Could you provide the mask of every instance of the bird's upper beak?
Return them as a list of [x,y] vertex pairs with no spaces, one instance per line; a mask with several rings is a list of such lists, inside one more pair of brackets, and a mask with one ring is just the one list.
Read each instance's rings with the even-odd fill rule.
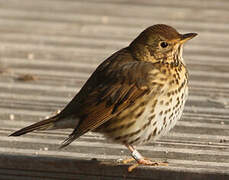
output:
[[197,33],[189,33],[185,34],[182,34],[181,36],[180,43],[182,44],[191,39],[198,35]]

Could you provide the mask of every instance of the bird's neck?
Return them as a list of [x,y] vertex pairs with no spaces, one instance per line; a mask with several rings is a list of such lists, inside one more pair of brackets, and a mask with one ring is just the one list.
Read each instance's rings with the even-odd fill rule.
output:
[[173,55],[174,59],[175,59],[183,63],[184,65],[185,63],[183,57],[183,45],[179,45],[177,49],[174,53]]
[[172,50],[165,55],[165,54],[153,52],[150,51],[150,48],[143,47],[139,47],[140,45],[138,46],[130,46],[129,48],[132,55],[135,59],[142,61],[146,61],[154,63],[160,62],[167,63],[171,63],[178,66],[180,61],[182,64],[186,64],[185,63],[182,56],[183,52],[183,45],[179,45],[174,51]]
[[167,63],[171,64],[175,66],[179,66],[179,64],[181,64],[185,65],[185,62],[182,55],[183,53],[183,45],[181,45],[174,51],[173,51],[167,55],[165,59],[165,57],[161,60]]

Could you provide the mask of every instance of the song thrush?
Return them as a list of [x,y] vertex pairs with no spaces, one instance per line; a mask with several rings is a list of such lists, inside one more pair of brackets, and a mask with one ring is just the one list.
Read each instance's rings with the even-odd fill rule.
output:
[[31,125],[13,133],[11,136],[18,136],[36,130],[45,130],[56,129],[73,128],[74,130],[62,144],[61,148],[66,146],[79,137],[89,131],[94,131],[99,132],[115,142],[123,144],[130,150],[133,158],[140,164],[150,165],[155,163],[142,157],[141,155],[133,146],[153,141],[162,135],[166,134],[176,123],[181,117],[188,94],[188,71],[182,56],[183,44],[197,35],[196,33],[180,34],[173,28],[167,25],[162,24],[158,24],[147,28],[127,47],[120,50],[112,55],[101,64],[98,67],[75,97],[72,100],[60,113],[50,118]]

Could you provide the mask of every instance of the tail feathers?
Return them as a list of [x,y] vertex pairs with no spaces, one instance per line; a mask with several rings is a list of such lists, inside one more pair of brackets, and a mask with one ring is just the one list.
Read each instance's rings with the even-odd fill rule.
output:
[[39,122],[35,123],[31,125],[21,129],[15,132],[8,136],[18,136],[31,132],[35,130],[43,130],[54,129],[54,123],[57,119],[57,117],[55,116],[48,119],[44,120],[43,120]]
[[69,138],[67,138],[62,142],[60,147],[59,148],[61,149],[67,146],[72,143],[75,139],[79,138],[82,134],[85,134],[81,131],[77,130],[77,129],[78,128],[74,129],[72,133],[67,137]]
[[67,146],[71,143],[76,139],[78,138],[73,134],[70,134],[72,135],[68,135],[70,136],[62,142],[60,147],[58,148],[61,149]]

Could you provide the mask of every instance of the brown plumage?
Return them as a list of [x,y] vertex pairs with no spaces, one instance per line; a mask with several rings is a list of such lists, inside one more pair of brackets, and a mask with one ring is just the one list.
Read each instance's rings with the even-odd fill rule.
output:
[[180,119],[188,93],[188,73],[182,57],[182,49],[183,43],[197,35],[196,33],[180,34],[173,28],[164,24],[160,24],[149,27],[145,30],[127,47],[120,50],[112,55],[101,64],[98,67],[79,92],[72,100],[58,115],[34,124],[13,133],[11,136],[18,136],[35,130],[73,128],[74,130],[64,142],[61,147],[65,147],[82,135],[90,131],[94,131],[102,133],[109,138],[118,143],[126,145],[131,152],[134,159],[140,164],[153,164],[152,162],[143,158],[132,145],[136,145],[149,142],[168,132],[175,124],[178,119]]

